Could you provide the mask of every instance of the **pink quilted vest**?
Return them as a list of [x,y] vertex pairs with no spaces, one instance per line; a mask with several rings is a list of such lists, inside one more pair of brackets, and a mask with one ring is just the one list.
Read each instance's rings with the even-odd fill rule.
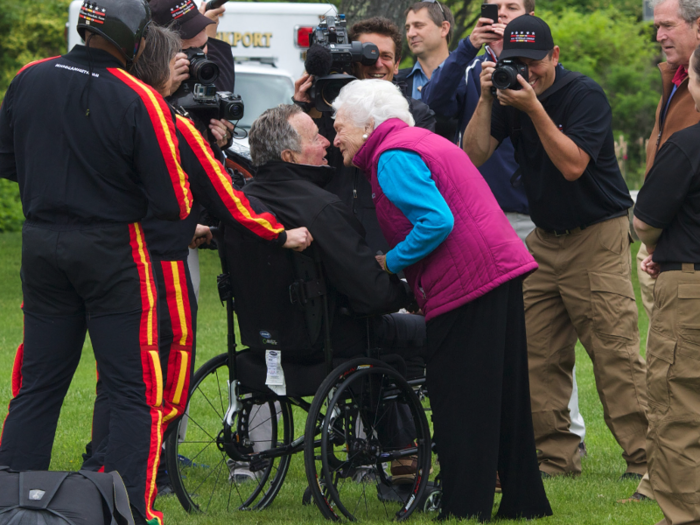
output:
[[481,174],[462,150],[447,140],[429,131],[409,126],[399,119],[389,119],[377,127],[354,157],[353,163],[365,172],[371,182],[379,225],[392,248],[405,239],[413,226],[403,214],[383,193],[377,181],[377,168],[380,155],[388,150],[398,149],[418,153],[429,169],[436,185],[454,215],[454,228],[444,242],[427,257],[403,271],[426,317],[426,321],[456,308],[483,295],[509,280],[529,273],[537,269],[537,264],[510,225]]

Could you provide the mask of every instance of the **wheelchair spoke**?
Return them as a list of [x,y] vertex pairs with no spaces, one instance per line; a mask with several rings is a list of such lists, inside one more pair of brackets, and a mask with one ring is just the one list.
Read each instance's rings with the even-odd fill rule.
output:
[[228,356],[223,354],[209,361],[194,375],[188,409],[189,417],[180,421],[176,432],[169,436],[166,446],[168,465],[176,494],[186,510],[216,511],[221,512],[238,508],[261,509],[270,504],[279,491],[289,466],[289,456],[267,458],[252,472],[245,458],[254,451],[261,453],[277,444],[288,445],[292,440],[293,424],[291,406],[287,400],[270,400],[270,396],[261,397],[251,394],[241,401],[241,409],[235,413],[232,428],[224,427],[222,414],[228,407],[228,389],[223,379],[228,374]]

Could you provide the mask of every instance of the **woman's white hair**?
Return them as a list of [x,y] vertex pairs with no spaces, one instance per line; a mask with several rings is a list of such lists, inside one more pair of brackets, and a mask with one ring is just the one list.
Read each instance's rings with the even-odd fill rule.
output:
[[352,120],[357,127],[363,127],[373,120],[375,128],[387,120],[393,118],[398,118],[410,126],[414,126],[415,122],[409,110],[409,105],[407,100],[396,85],[389,81],[377,79],[368,79],[366,80],[355,80],[343,87],[332,105],[337,115],[340,110],[346,110],[346,116]]

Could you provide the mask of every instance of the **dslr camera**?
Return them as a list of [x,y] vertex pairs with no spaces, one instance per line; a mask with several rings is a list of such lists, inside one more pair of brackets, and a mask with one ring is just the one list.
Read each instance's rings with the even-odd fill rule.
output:
[[529,77],[528,67],[517,58],[506,58],[498,61],[496,66],[492,75],[492,81],[493,85],[491,91],[495,96],[496,90],[508,90],[506,89],[519,90],[523,88],[516,78],[519,73],[526,81]]
[[188,48],[185,52],[190,63],[189,73],[190,77],[185,81],[171,97],[171,103],[182,108],[195,117],[207,123],[212,119],[240,120],[244,114],[244,105],[239,95],[235,95],[230,92],[223,92],[217,91],[214,82],[218,79],[220,72],[218,65],[208,59],[201,48]]
[[[332,103],[344,86],[357,78],[349,74],[352,70],[352,64],[357,62],[370,66],[375,64],[379,55],[378,47],[374,44],[355,41],[350,42],[347,33],[347,21],[344,14],[340,14],[337,18],[333,16],[328,16],[323,20],[319,24],[309,36],[310,47],[316,44],[328,50],[322,59],[331,64],[324,64],[323,71],[312,71],[307,67],[307,71],[315,76],[313,84],[309,91],[309,95],[314,102],[316,109],[320,111],[330,111]],[[307,66],[310,58],[307,53]]]

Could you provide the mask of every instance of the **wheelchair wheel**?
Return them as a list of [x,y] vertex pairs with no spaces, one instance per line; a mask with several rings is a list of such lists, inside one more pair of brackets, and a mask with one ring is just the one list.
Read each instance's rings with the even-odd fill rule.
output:
[[209,512],[238,510],[260,510],[269,505],[278,493],[289,467],[290,456],[263,459],[256,455],[262,451],[291,443],[293,428],[292,410],[287,400],[270,395],[240,392],[242,409],[236,414],[232,428],[224,424],[224,416],[228,407],[228,385],[229,371],[227,354],[222,354],[208,361],[194,374],[187,411],[167,438],[165,451],[170,479],[179,501],[188,512]]
[[421,402],[400,374],[380,361],[361,358],[346,363],[337,368],[327,377],[315,396],[308,415],[305,434],[305,468],[312,495],[323,515],[328,519],[339,520],[342,516],[351,521],[373,518],[403,520],[413,512],[422,498],[428,481],[431,458],[431,441],[429,428]]

